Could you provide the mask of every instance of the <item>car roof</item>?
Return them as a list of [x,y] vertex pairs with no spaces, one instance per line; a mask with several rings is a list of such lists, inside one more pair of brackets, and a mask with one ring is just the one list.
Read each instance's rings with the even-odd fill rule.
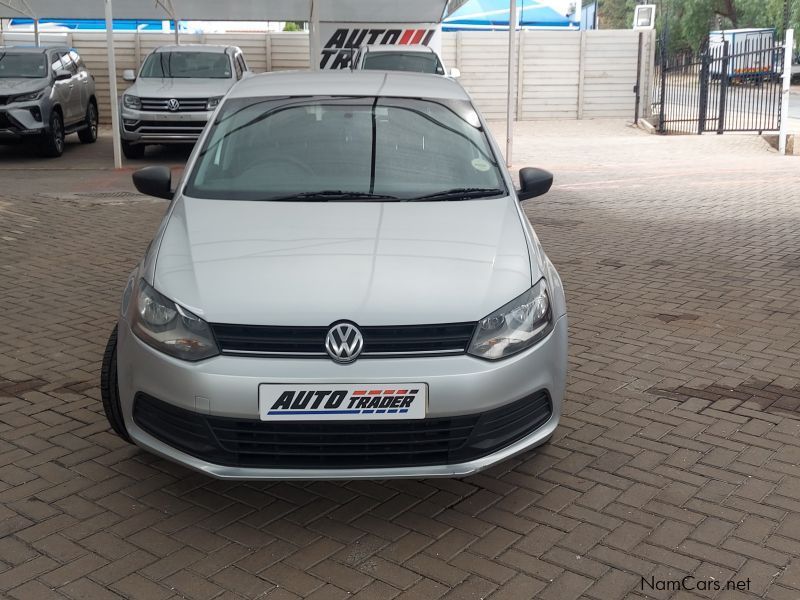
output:
[[377,44],[370,44],[362,47],[362,51],[367,52],[393,52],[414,53],[418,52],[425,53],[435,53],[432,47],[420,44],[407,45]]
[[153,50],[154,53],[166,52],[185,51],[200,52],[221,53],[226,51],[233,46],[219,45],[193,44],[181,44],[179,45],[167,45],[158,47]]
[[40,54],[53,49],[66,51],[70,50],[66,46],[54,45],[48,46],[0,46],[0,52],[34,54]]
[[423,98],[458,100],[470,100],[469,96],[459,83],[439,75],[393,71],[363,70],[329,70],[313,72],[303,71],[264,73],[243,79],[232,88],[229,98],[238,98],[289,96],[369,96]]

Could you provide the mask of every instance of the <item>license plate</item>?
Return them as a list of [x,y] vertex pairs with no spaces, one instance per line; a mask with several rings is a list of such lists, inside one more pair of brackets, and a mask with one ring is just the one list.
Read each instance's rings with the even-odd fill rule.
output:
[[259,389],[259,407],[260,419],[264,421],[296,421],[349,420],[353,421],[407,419],[425,419],[427,403],[427,384],[421,383],[387,384],[367,384],[325,384],[303,385],[281,384],[260,384]]

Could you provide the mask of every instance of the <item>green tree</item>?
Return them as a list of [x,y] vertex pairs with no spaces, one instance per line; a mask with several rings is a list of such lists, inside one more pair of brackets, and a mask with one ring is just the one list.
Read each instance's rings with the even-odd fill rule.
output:
[[[784,21],[784,0],[649,0],[657,5],[657,28],[662,35],[667,29],[670,51],[696,50],[702,45],[710,30],[752,27],[775,27],[779,36],[783,37]],[[635,0],[599,0],[598,17],[601,28],[631,28],[635,5],[646,2]],[[790,17],[789,24],[796,30],[796,38],[800,36],[800,0],[788,0]]]
[[628,29],[632,27],[634,8],[637,4],[636,0],[599,0],[598,13],[598,21],[601,29]]

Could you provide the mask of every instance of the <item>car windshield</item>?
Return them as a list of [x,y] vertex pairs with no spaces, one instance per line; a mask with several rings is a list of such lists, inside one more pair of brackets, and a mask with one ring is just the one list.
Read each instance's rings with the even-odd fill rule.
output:
[[224,104],[199,154],[185,192],[189,197],[255,200],[454,200],[502,195],[506,193],[500,168],[475,110],[468,101],[441,101],[387,97],[294,97],[259,99],[233,99]]
[[140,77],[145,78],[197,78],[226,79],[232,77],[232,70],[230,61],[227,54],[219,52],[169,51],[171,52],[155,52],[148,57],[142,67]]
[[35,53],[31,54],[0,52],[0,78],[43,78],[48,74],[45,59],[43,54]]
[[362,62],[362,69],[369,70],[382,70],[416,72],[444,75],[444,69],[437,55],[432,52],[367,52]]

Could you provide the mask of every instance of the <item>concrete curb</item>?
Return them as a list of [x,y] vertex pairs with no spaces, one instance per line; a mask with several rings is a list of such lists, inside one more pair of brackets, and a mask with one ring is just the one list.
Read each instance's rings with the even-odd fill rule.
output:
[[640,118],[638,122],[638,126],[646,131],[651,134],[656,134],[657,131],[655,127],[651,122],[644,118]]

